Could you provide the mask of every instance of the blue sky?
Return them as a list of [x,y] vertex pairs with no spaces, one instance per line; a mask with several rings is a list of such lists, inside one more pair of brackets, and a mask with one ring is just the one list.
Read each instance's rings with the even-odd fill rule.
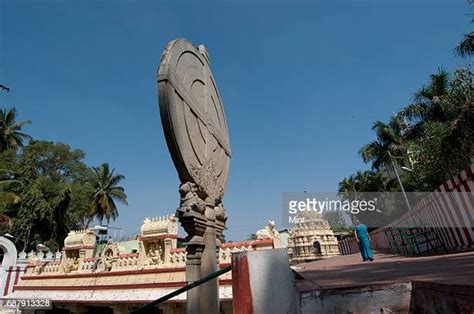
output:
[[229,214],[227,239],[236,241],[261,228],[273,217],[279,225],[282,192],[307,190],[324,192],[335,191],[339,180],[361,168],[366,168],[357,155],[357,150],[374,136],[370,128],[373,121],[384,120],[409,102],[412,94],[439,66],[452,70],[464,63],[452,51],[463,34],[470,30],[467,0],[425,1],[228,1],[224,2],[92,1],[0,1],[0,82],[10,87],[12,92],[0,94],[0,107],[16,106],[22,119],[32,119],[34,124],[25,129],[36,138],[63,142],[85,151],[88,165],[97,165],[106,161],[127,177],[124,182],[130,205],[120,207],[120,217],[113,225],[125,228],[124,234],[135,234],[145,217],[173,213],[179,203],[178,189],[179,181],[165,143],[158,110],[156,76],[161,53],[168,41],[180,37],[208,46],[214,74],[225,106],[233,154],[230,178],[224,202]]

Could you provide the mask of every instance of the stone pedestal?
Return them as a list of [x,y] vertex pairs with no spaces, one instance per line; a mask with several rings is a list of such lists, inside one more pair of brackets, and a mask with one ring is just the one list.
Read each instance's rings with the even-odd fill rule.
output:
[[[201,265],[201,276],[204,277],[218,271],[218,263],[216,259],[216,231],[214,227],[208,226],[204,234],[205,247],[203,253]],[[198,287],[200,296],[200,313],[219,313],[219,293],[218,278],[209,281]]]
[[[202,241],[191,241],[186,248],[187,255],[186,268],[186,279],[189,284],[213,273],[218,270],[218,262],[216,258],[216,250],[217,246],[216,231],[212,225],[207,226],[202,237]],[[219,313],[219,294],[218,279],[216,278],[190,290],[187,293],[187,313]]]
[[[186,248],[187,255],[186,270],[186,279],[189,284],[210,275],[218,270],[218,250],[220,243],[217,238],[221,233],[225,224],[223,221],[216,224],[216,212],[214,202],[193,183],[186,183],[180,186],[181,200],[181,204],[177,211],[177,215],[183,227],[188,234],[188,242]],[[219,313],[219,292],[218,279],[216,278],[190,290],[187,293],[187,313]]]
[[[187,253],[186,268],[186,279],[189,284],[200,279],[201,277],[201,259],[204,248],[204,244],[195,244],[191,245],[188,245],[186,249]],[[192,289],[187,291],[187,314],[196,313],[202,313],[199,311],[200,307],[200,299],[201,299],[199,287]]]

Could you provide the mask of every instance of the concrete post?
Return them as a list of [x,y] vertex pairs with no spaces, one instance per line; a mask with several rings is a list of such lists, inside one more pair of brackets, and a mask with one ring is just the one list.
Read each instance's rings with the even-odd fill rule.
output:
[[288,254],[286,249],[268,250],[240,252],[232,254],[232,276],[233,298],[233,310],[234,314],[250,314],[267,313],[278,314],[297,313],[297,302],[293,276],[289,267]]

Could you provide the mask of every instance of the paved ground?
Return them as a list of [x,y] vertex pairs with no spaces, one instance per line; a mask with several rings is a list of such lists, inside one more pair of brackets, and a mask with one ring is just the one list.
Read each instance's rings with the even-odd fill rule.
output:
[[388,284],[398,282],[407,282],[412,280],[468,286],[474,286],[474,252],[461,253],[424,257],[406,257],[379,253],[375,253],[375,262],[362,262],[359,254],[340,256],[324,260],[296,265],[296,271],[303,276],[305,280],[298,280],[297,285],[300,291],[328,289],[376,284]]

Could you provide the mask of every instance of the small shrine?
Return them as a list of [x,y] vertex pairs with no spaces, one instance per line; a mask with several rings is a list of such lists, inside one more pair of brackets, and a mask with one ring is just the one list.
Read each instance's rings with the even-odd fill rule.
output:
[[289,230],[288,249],[291,264],[295,264],[333,257],[340,254],[337,240],[327,221],[318,213],[307,213],[298,217],[298,218],[294,228]]

